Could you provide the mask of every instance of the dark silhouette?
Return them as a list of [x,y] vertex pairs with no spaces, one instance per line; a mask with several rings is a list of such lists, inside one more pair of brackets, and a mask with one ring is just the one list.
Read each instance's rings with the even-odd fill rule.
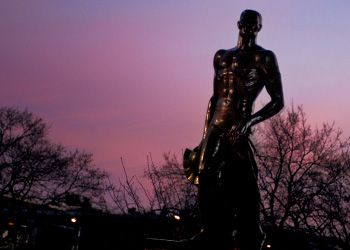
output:
[[[272,51],[266,50],[256,44],[256,37],[262,26],[262,18],[258,12],[251,10],[244,10],[238,22],[239,34],[237,46],[231,49],[218,51],[214,57],[214,70],[215,70],[213,95],[210,100],[207,111],[203,139],[199,147],[198,172],[188,175],[193,183],[199,184],[199,203],[202,227],[201,232],[193,238],[193,242],[198,242],[199,245],[204,244],[211,249],[232,249],[234,232],[238,246],[242,250],[260,250],[265,235],[261,231],[259,215],[260,209],[260,197],[257,182],[257,167],[254,159],[253,146],[249,138],[251,127],[277,114],[284,106],[281,78],[275,56]],[[264,86],[271,98],[270,102],[257,112],[252,114],[254,102]],[[187,151],[184,158],[190,157]]]
[[[257,160],[259,167],[259,185],[263,202],[262,214],[266,225],[270,226],[275,231],[281,231],[287,228],[299,232],[307,232],[316,235],[319,239],[328,237],[334,239],[343,245],[341,249],[348,249],[350,245],[350,234],[349,230],[350,220],[349,214],[350,174],[349,164],[350,154],[350,138],[343,138],[341,130],[337,129],[334,124],[325,123],[319,128],[312,128],[307,119],[302,107],[295,108],[292,106],[263,124],[257,131]],[[272,237],[285,244],[278,235]],[[273,249],[280,249],[275,245]],[[284,245],[281,249],[287,249]]]
[[103,194],[108,190],[107,183],[108,174],[104,171],[93,166],[92,154],[77,150],[69,150],[65,147],[51,142],[48,136],[48,128],[44,121],[27,111],[20,111],[14,108],[0,107],[0,197],[11,197],[13,200],[34,202],[38,204],[49,204],[57,205],[76,195],[92,199],[94,204],[103,207]]

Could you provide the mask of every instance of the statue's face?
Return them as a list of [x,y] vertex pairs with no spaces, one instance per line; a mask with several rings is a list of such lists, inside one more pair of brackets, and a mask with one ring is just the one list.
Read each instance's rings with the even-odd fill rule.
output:
[[246,14],[241,17],[240,21],[238,21],[238,27],[240,31],[240,35],[244,37],[256,37],[261,28],[262,27],[260,18],[256,15]]

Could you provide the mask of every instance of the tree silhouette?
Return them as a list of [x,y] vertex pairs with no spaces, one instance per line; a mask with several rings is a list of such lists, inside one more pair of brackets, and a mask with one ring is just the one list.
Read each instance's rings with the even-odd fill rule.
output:
[[[197,214],[197,200],[196,198],[197,188],[189,183],[187,179],[184,176],[182,164],[180,164],[175,156],[169,153],[163,154],[164,162],[161,166],[155,165],[150,155],[148,158],[148,162],[147,167],[144,173],[144,176],[148,182],[146,188],[136,176],[129,177],[122,160],[122,164],[124,171],[124,180],[119,180],[118,186],[114,185],[113,191],[111,192],[112,198],[118,209],[118,212],[127,213],[131,208],[135,208],[139,212],[143,213],[153,211],[159,211],[162,213],[189,213],[191,216]],[[142,197],[143,197],[146,202],[142,202]]]
[[50,142],[47,136],[48,130],[47,126],[41,118],[36,117],[31,113],[27,111],[22,111],[12,108],[2,107],[0,110],[0,197],[6,196],[15,200],[26,201],[32,201],[43,204],[56,204],[63,201],[71,194],[76,194],[96,200],[100,198],[107,188],[106,183],[107,173],[93,166],[92,155],[78,150],[68,150],[63,146]]
[[298,230],[305,230],[321,236],[334,236],[349,245],[349,228],[350,224],[349,215],[349,193],[350,189],[349,174],[349,148],[350,143],[349,139],[343,140],[341,131],[335,128],[333,124],[323,124],[321,128],[312,128],[308,123],[302,107],[292,107],[261,125],[257,132],[257,145],[258,151],[257,156],[259,168],[259,183],[262,196],[263,207],[262,212],[266,222],[276,228],[292,228]]

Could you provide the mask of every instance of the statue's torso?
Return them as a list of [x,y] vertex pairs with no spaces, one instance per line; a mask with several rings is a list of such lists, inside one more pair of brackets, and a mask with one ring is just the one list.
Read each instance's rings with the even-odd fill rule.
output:
[[211,124],[214,124],[226,129],[232,127],[232,126],[248,119],[252,112],[254,102],[264,85],[264,73],[262,65],[263,51],[262,49],[257,49],[246,51],[233,49],[222,52],[219,58],[216,66],[215,85],[217,100],[214,115]]

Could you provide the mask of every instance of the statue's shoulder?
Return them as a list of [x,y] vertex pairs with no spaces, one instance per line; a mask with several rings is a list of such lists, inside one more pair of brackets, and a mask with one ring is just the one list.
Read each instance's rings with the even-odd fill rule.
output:
[[266,49],[260,46],[257,46],[257,52],[259,56],[260,61],[265,62],[263,63],[268,63],[268,64],[276,61],[276,57],[273,51]]
[[266,57],[275,57],[275,55],[273,51],[266,49],[260,46],[257,46],[257,52],[263,56]]
[[213,62],[214,68],[217,68],[220,63],[226,52],[226,50],[222,49],[221,49],[217,51],[214,56]]
[[224,49],[220,49],[215,53],[214,58],[215,59],[216,58],[220,58],[221,56],[221,58],[229,51]]
[[231,48],[233,49],[221,49],[216,52],[214,56],[214,67],[217,68],[217,67],[220,63],[222,59],[228,56],[232,56],[230,55],[234,54],[235,48]]

